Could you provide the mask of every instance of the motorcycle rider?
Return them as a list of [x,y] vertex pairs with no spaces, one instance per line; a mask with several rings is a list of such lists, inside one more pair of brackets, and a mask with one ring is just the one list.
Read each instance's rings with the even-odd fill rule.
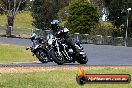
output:
[[[64,43],[65,42],[72,47],[72,48],[75,53],[79,53],[79,50],[83,47],[80,47],[80,45],[77,41],[76,40],[72,39],[70,37],[68,34],[69,31],[66,27],[62,26],[59,25],[59,21],[57,20],[53,20],[51,23],[51,25],[52,35],[58,38],[64,39]],[[76,44],[78,44],[79,46],[78,48],[77,45],[76,46],[75,44],[75,40],[76,41]]]
[[35,48],[35,40],[36,34],[37,33],[33,32],[30,39],[31,39],[32,43],[32,47]]
[[[35,48],[35,46],[37,43],[39,43],[39,39],[41,41],[41,37],[40,36],[36,34],[35,30],[34,29],[31,36],[31,38],[30,38],[32,42],[32,48]],[[38,40],[36,41],[36,40]],[[38,42],[37,42],[38,41]]]

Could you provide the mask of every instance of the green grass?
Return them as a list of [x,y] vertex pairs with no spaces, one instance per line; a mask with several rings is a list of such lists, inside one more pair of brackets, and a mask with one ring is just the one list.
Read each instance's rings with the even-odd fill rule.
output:
[[[128,84],[88,84],[81,86],[77,84],[75,79],[77,71],[75,70],[61,70],[57,71],[57,70],[55,71],[47,71],[27,73],[7,73],[9,74],[5,73],[3,74],[2,72],[0,75],[0,88],[132,88],[132,83]],[[109,68],[102,69],[98,68],[100,69],[89,69],[88,68],[87,73],[93,74],[91,73],[105,74],[118,73],[122,74],[126,73],[132,75],[132,68],[128,68],[124,69],[123,68],[119,69]]]
[[31,52],[29,51],[31,50],[27,51],[24,49],[27,47],[14,45],[3,44],[1,45],[0,46],[0,63],[8,63],[15,62],[28,61],[32,61],[36,60],[36,58],[32,56]]
[[[26,28],[33,28],[32,23],[33,19],[30,12],[29,11],[25,11],[21,13],[18,13],[16,16],[16,18],[14,22],[14,28],[19,28],[17,29],[21,28],[23,29]],[[6,15],[0,15],[0,26],[5,26],[6,24],[7,19]]]
[[5,20],[7,19],[5,15],[0,15],[0,26],[5,26],[7,21]]
[[[29,11],[25,11],[21,13],[18,13],[16,16],[16,18],[14,22],[14,29],[13,34],[17,35],[21,34],[19,35],[24,34],[31,34],[31,29],[35,28],[32,26],[32,23],[33,19],[30,12]],[[6,26],[7,19],[6,15],[0,15],[0,30],[1,34],[5,34]]]
[[19,14],[17,14],[16,19],[14,25],[14,27],[27,28],[33,28],[32,23],[33,19],[30,12],[28,11],[24,11],[26,12],[23,12]]

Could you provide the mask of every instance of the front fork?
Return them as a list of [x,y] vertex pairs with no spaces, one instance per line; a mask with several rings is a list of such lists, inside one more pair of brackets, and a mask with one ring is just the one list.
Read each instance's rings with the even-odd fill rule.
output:
[[66,45],[65,44],[61,44],[63,45],[63,53],[65,56],[67,60],[71,61],[72,59],[68,54],[66,50]]
[[55,46],[56,44],[57,51],[61,57],[60,47],[59,49],[59,45],[56,40]]

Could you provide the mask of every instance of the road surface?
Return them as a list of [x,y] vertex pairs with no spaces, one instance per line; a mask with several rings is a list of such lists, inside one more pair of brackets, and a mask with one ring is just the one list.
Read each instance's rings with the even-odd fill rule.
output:
[[[132,65],[132,47],[117,46],[105,45],[100,45],[86,44],[81,45],[83,46],[85,51],[87,54],[89,60],[87,64],[88,65]],[[13,44],[25,46],[29,46],[31,45],[31,41],[28,39],[20,39],[12,38],[0,37],[0,44]],[[30,62],[32,63],[28,62],[30,63],[18,63],[24,65],[28,64],[29,65],[45,65],[43,66],[50,65],[55,65],[57,64],[53,63],[42,64],[38,62]],[[78,65],[78,63],[72,64],[74,63],[69,63],[65,65]]]

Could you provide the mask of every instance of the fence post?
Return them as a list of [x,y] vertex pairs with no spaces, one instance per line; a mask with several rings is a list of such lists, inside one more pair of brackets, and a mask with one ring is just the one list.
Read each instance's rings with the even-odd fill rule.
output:
[[80,33],[74,33],[76,37],[76,40],[79,41],[80,41],[79,36]]
[[102,44],[102,35],[96,35],[95,39],[95,41],[96,39],[95,44]]
[[11,36],[12,28],[12,26],[7,26],[6,32],[6,36]]
[[90,34],[84,34],[86,38],[86,42],[88,45],[88,35]]
[[125,45],[124,38],[122,37],[115,37],[112,45],[117,46],[124,46]]
[[112,45],[113,40],[112,36],[106,36],[105,43],[103,44]]

